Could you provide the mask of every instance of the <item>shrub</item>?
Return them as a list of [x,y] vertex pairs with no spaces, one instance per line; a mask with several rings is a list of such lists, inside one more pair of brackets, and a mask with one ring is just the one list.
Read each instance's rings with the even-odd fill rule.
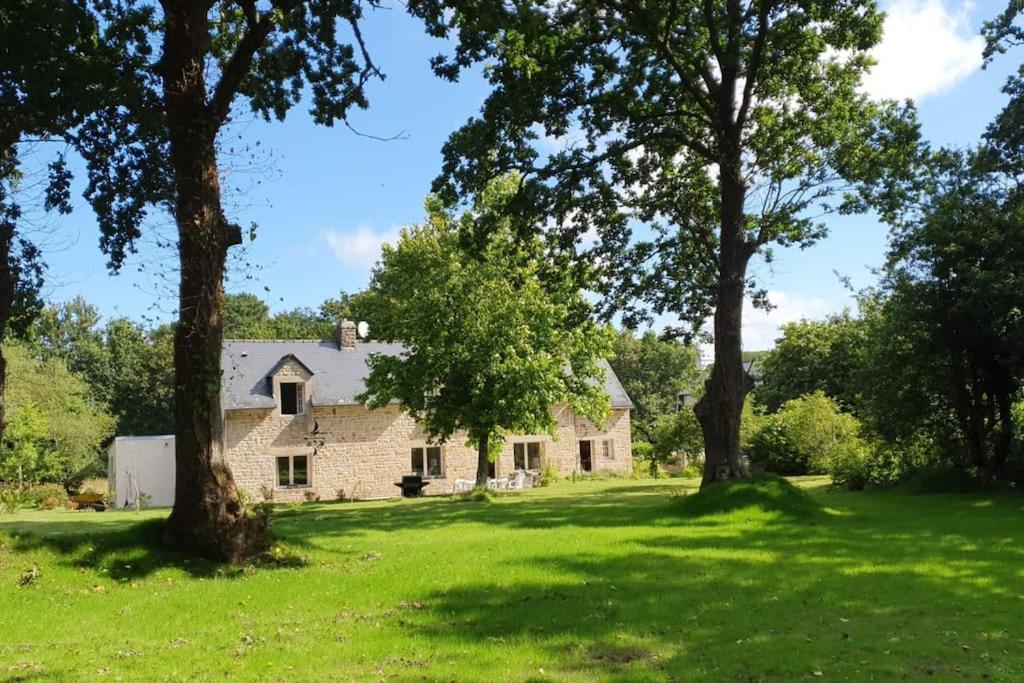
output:
[[844,486],[850,490],[863,490],[870,480],[870,473],[869,466],[871,462],[870,449],[867,444],[860,439],[856,438],[839,444],[832,450],[829,460],[829,473],[836,484]]
[[786,402],[777,414],[765,418],[759,429],[751,438],[750,454],[752,462],[778,474],[792,475],[829,473],[833,453],[839,445],[859,440],[860,425],[856,418],[841,411],[834,401],[819,391]]
[[550,485],[561,480],[561,476],[556,468],[550,464],[546,464],[543,468],[536,482],[536,486],[542,487]]
[[319,502],[320,498],[319,494],[311,490],[306,490],[304,494],[305,501],[310,503],[315,502]]
[[704,457],[693,457],[680,472],[684,477],[693,478],[699,478],[703,476],[704,464]]
[[781,420],[774,416],[767,420],[756,433],[752,436],[749,448],[751,462],[762,467],[767,471],[783,475],[806,474],[809,469],[809,460],[791,441],[785,426]]
[[61,485],[55,484],[37,484],[26,488],[26,490],[30,501],[29,505],[43,509],[53,509],[63,506],[68,499],[67,491]]

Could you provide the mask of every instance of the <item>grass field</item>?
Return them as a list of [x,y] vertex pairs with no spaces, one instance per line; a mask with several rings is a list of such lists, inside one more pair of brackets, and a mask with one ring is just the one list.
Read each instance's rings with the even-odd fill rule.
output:
[[143,541],[162,514],[34,512],[0,518],[0,680],[311,680],[644,681],[971,679],[1024,680],[1024,498],[839,493],[814,480],[800,482],[810,496],[797,496],[780,485],[733,491],[710,501],[692,497],[696,482],[664,480],[565,483],[486,503],[434,499],[344,504],[313,504],[276,512],[274,529],[287,551],[305,556],[304,567],[266,566],[229,570],[149,550]]

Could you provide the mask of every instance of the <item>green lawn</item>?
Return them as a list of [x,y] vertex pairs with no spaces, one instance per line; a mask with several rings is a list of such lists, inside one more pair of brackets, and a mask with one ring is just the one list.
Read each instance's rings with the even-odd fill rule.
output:
[[[274,528],[287,548],[308,558],[306,566],[229,570],[148,551],[139,541],[153,529],[133,513],[28,512],[0,518],[0,680],[142,679],[385,680],[533,680],[686,681],[907,678],[1024,680],[1024,498],[840,493],[827,491],[821,482],[803,481],[822,512],[777,508],[774,502],[718,514],[679,498],[684,485],[692,492],[696,482],[666,480],[565,483],[483,504],[443,500],[315,504],[276,513]],[[24,588],[18,580],[35,564],[40,575]]]

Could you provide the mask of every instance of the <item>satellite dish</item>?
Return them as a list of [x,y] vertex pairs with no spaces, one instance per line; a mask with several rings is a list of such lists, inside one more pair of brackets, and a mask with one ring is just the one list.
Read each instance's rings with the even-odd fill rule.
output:
[[357,333],[360,338],[366,338],[369,330],[368,325],[366,321],[360,321],[357,325]]

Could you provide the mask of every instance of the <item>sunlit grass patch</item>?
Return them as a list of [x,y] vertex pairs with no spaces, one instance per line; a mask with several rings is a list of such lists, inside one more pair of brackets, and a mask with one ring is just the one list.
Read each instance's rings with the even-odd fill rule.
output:
[[233,568],[198,562],[149,543],[162,515],[27,513],[0,522],[0,680],[169,680],[628,681],[817,680],[887,680],[908,678],[1024,680],[1024,544],[1020,497],[848,494],[806,480],[745,482],[736,490],[697,492],[699,481],[671,480],[563,482],[546,488],[497,497],[485,504],[456,504],[444,499],[309,504],[273,513],[277,560]]

